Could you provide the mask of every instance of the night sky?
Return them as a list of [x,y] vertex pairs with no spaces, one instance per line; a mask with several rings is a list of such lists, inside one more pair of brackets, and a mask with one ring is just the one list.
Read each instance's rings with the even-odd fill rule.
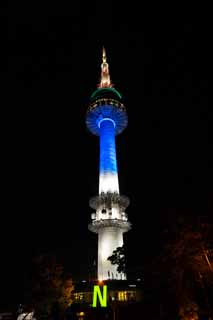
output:
[[89,198],[98,193],[99,139],[86,130],[85,116],[90,96],[95,89],[100,76],[101,53],[103,44],[106,49],[112,82],[121,93],[129,116],[128,128],[116,139],[120,189],[121,193],[130,197],[131,203],[127,211],[134,228],[124,237],[130,249],[129,258],[134,265],[140,265],[159,252],[162,231],[168,220],[175,214],[211,216],[213,192],[212,112],[209,105],[211,48],[212,39],[211,24],[207,14],[208,8],[193,8],[165,6],[149,6],[113,1],[103,2],[99,1],[27,2],[14,1],[1,10],[3,16],[2,20],[8,28],[8,35],[1,39],[3,68],[1,75],[3,80],[2,95],[6,94],[6,100],[1,99],[2,118],[1,133],[1,230],[0,234],[1,252],[1,305],[11,299],[18,304],[30,269],[31,260],[34,255],[45,252],[51,252],[59,257],[76,280],[87,276],[88,271],[95,258],[97,246],[96,236],[87,230],[92,211],[88,204]]

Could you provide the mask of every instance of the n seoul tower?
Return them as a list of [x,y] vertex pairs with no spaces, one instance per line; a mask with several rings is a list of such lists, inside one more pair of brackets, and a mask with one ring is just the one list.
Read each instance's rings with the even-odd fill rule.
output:
[[99,195],[91,198],[89,204],[95,211],[91,216],[92,221],[89,225],[89,230],[98,234],[98,268],[97,273],[99,281],[108,279],[121,280],[126,280],[126,274],[117,272],[117,266],[112,264],[107,258],[112,255],[114,249],[123,245],[123,233],[128,231],[131,227],[127,214],[124,212],[129,203],[129,199],[125,196],[120,195],[119,190],[119,186],[117,164],[116,153],[115,136],[121,133],[127,126],[128,120],[126,110],[121,101],[121,95],[113,86],[110,79],[109,68],[106,57],[105,49],[103,48],[101,71],[101,78],[97,90],[92,94],[86,116],[86,124],[88,129],[95,135],[99,136],[100,144],[99,188]]

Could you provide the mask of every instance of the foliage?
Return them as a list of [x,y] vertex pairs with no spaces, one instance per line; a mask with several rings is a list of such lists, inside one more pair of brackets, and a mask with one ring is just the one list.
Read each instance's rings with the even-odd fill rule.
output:
[[41,255],[34,258],[33,263],[33,272],[32,279],[33,277],[32,290],[32,299],[35,306],[36,312],[43,315],[49,315],[53,312],[63,312],[66,308],[70,306],[72,302],[72,292],[74,289],[73,283],[71,278],[67,278],[64,272],[63,266],[57,262],[55,257],[48,255]]
[[[174,295],[179,310],[179,314],[182,320],[194,319],[198,319],[198,307],[201,300],[206,301],[204,302],[206,310],[210,310],[210,298],[208,295],[206,288],[206,284],[212,284],[212,270],[210,252],[212,247],[210,225],[207,224],[204,229],[200,224],[192,224],[182,223],[182,225],[176,225],[176,229],[168,230],[166,234],[165,244],[161,254],[155,262],[153,267],[160,270],[160,277],[164,279],[164,287],[167,287],[170,295]],[[201,292],[202,299],[198,298]]]
[[198,313],[199,308],[197,304],[193,302],[189,302],[182,306],[180,307],[179,312],[180,320],[199,320]]
[[126,273],[126,260],[125,249],[124,245],[120,247],[117,247],[113,252],[111,256],[107,258],[113,265],[117,265],[117,271],[120,273]]

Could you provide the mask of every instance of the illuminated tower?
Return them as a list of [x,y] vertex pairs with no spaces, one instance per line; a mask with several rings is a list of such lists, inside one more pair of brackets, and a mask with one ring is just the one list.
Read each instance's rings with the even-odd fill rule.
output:
[[91,132],[99,137],[100,141],[100,160],[99,183],[99,195],[90,199],[90,205],[96,212],[91,214],[92,221],[89,225],[89,230],[98,234],[98,279],[104,280],[109,279],[120,279],[125,280],[127,276],[123,273],[118,273],[116,270],[117,266],[112,264],[107,258],[112,255],[113,250],[123,245],[123,233],[127,231],[131,228],[125,209],[129,204],[129,199],[119,194],[119,187],[117,165],[116,155],[115,136],[123,131],[127,127],[128,120],[125,108],[121,101],[121,94],[112,86],[109,73],[109,68],[107,63],[105,50],[103,50],[101,69],[101,78],[97,90],[92,94],[86,116],[86,125]]

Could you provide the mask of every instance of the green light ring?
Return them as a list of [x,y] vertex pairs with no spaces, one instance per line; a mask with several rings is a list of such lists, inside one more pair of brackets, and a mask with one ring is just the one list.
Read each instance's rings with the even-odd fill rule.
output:
[[99,88],[91,95],[91,99],[93,99],[97,93],[101,91],[102,90],[108,90],[113,92],[120,98],[118,99],[122,99],[122,97],[121,95],[116,89],[112,88]]

